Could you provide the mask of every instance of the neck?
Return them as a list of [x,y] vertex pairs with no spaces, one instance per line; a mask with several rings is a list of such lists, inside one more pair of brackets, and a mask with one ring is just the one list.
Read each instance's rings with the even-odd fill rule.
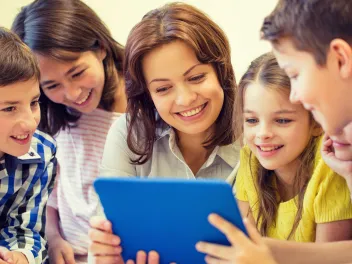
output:
[[277,177],[277,186],[281,199],[285,201],[289,200],[295,197],[301,189],[304,186],[299,186],[299,190],[295,190],[296,187],[294,183],[295,183],[295,178],[298,167],[299,162],[300,161],[296,160],[282,168],[275,170],[275,173]]
[[127,100],[125,90],[125,83],[123,77],[116,72],[118,71],[115,71],[115,75],[117,86],[117,87],[114,98],[114,112],[123,113],[127,112],[126,111],[127,105]]
[[213,149],[207,149],[203,147],[203,143],[210,137],[214,130],[214,126],[212,128],[202,133],[193,135],[185,134],[181,132],[177,132],[178,139],[177,143],[180,150],[186,163],[191,169],[195,175],[201,167],[206,161],[210,154]]

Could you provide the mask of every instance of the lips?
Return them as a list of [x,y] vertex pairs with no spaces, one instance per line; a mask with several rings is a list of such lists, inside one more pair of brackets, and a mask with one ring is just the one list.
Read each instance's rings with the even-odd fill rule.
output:
[[283,147],[285,145],[257,145],[257,146],[261,151],[265,152],[269,152],[277,150]]
[[184,117],[189,117],[197,115],[199,113],[206,107],[207,103],[203,103],[205,104],[199,106],[185,111],[180,112],[176,113]]
[[75,102],[74,103],[78,105],[82,105],[83,104],[87,101],[90,96],[92,92],[92,88],[87,95],[81,99]]

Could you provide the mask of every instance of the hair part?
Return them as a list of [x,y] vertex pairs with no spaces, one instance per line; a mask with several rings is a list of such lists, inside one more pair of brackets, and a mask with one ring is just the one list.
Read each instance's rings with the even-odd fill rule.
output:
[[143,164],[151,157],[154,143],[157,137],[156,128],[163,128],[168,125],[157,116],[155,106],[149,93],[142,69],[142,59],[150,51],[162,45],[178,40],[182,41],[191,47],[195,52],[199,62],[213,65],[221,86],[224,91],[224,103],[216,123],[215,133],[204,144],[204,148],[211,149],[218,145],[227,145],[234,142],[234,131],[232,127],[234,96],[234,91],[236,87],[235,77],[231,62],[229,41],[221,28],[202,12],[194,7],[183,3],[171,3],[147,13],[140,22],[131,31],[126,44],[125,62],[124,66],[126,91],[128,102],[127,108],[128,124],[128,133],[127,142],[130,150],[139,157],[131,162],[135,164]]
[[31,52],[29,48],[21,41],[19,37],[10,31],[0,26],[0,86],[7,86],[19,82],[23,82],[32,79],[39,81],[40,75],[38,65],[35,56]]
[[[259,57],[252,62],[240,81],[236,96],[236,136],[239,137],[243,135],[243,128],[244,120],[243,116],[245,91],[249,84],[254,83],[260,83],[266,89],[272,89],[276,92],[284,92],[288,96],[291,88],[289,79],[283,70],[280,68],[274,55],[270,52]],[[278,179],[274,171],[265,169],[254,156],[251,151],[248,156],[252,178],[254,179],[256,189],[258,197],[258,214],[256,220],[256,225],[262,236],[267,236],[270,227],[276,224],[275,220],[277,213],[278,207],[281,201],[277,196],[278,190],[276,183]],[[288,240],[293,237],[302,217],[303,207],[303,201],[306,188],[312,173],[318,137],[312,136],[304,150],[298,158],[298,167],[294,177],[294,182],[293,186],[294,192],[298,194],[295,199],[298,210],[294,222],[292,230],[287,238]],[[310,114],[311,123],[315,125],[312,115]],[[253,170],[254,166],[258,170]]]
[[[123,47],[113,39],[110,32],[106,26],[93,10],[82,1],[78,0],[37,0],[32,3],[23,7],[13,22],[12,29],[31,49],[35,53],[45,56],[51,57],[63,61],[71,61],[76,60],[74,56],[67,56],[67,52],[76,53],[91,51],[95,52],[99,49],[104,49],[107,55],[103,62],[105,74],[105,82],[99,107],[107,111],[112,111],[114,107],[116,90],[118,87],[118,78],[123,75],[122,71],[123,63]],[[41,98],[42,118],[39,128],[48,133],[54,135],[61,130],[75,126],[81,115],[78,111],[69,108],[64,105],[52,102],[43,92]]]
[[266,17],[261,28],[262,38],[270,41],[275,45],[280,45],[280,40],[284,38],[289,38],[297,49],[311,53],[314,57],[318,65],[325,65],[327,55],[331,41],[337,38],[343,39],[352,45],[352,2],[349,0],[341,0],[337,1],[329,0],[280,0],[276,7],[270,15]]

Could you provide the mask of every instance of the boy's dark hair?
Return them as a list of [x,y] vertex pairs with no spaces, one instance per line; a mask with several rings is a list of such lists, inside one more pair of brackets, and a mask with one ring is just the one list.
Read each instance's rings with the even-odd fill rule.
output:
[[0,26],[0,86],[5,86],[10,85],[17,82],[26,81],[31,79],[35,79],[39,81],[39,69],[35,58],[28,47],[21,41],[19,37],[10,31]]
[[274,45],[279,44],[279,40],[285,37],[291,39],[295,47],[299,50],[310,52],[314,57],[316,61],[319,65],[324,65],[326,62],[327,51],[332,40],[338,38],[342,39],[351,44],[352,44],[352,0],[279,0],[279,2],[274,10],[269,16],[265,18],[263,25],[261,29],[262,34],[262,38],[271,41]]

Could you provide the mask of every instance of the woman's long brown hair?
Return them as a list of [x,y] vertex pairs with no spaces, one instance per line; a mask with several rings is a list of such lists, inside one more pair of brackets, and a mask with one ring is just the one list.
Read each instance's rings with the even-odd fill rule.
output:
[[157,118],[157,113],[144,79],[142,68],[142,59],[150,51],[162,45],[178,40],[185,42],[194,50],[198,60],[202,63],[213,65],[220,83],[224,91],[224,102],[216,124],[215,132],[210,139],[204,142],[204,147],[210,149],[216,146],[227,145],[234,142],[234,131],[232,126],[234,98],[236,85],[234,72],[231,63],[230,48],[228,40],[221,28],[202,12],[194,7],[183,3],[171,3],[147,13],[143,18],[131,31],[125,47],[125,61],[124,66],[126,91],[128,102],[127,109],[128,123],[127,127],[128,131],[127,142],[130,150],[138,156],[136,160],[130,160],[134,164],[143,164],[151,157],[156,136],[156,129],[168,125],[162,120]]

